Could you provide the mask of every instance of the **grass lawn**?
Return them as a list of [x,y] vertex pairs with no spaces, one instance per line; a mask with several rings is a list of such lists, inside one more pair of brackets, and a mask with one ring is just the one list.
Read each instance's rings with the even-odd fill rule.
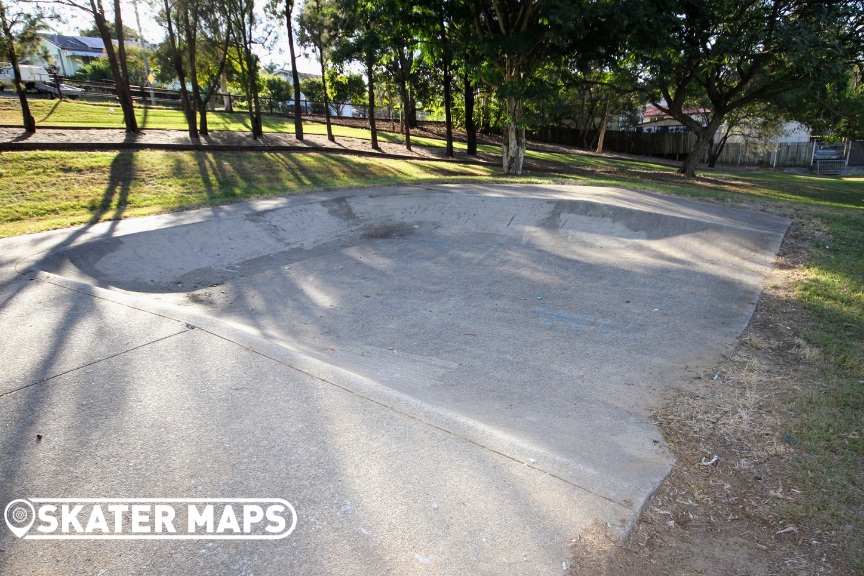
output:
[[124,217],[145,215],[235,201],[248,198],[299,193],[316,190],[404,183],[486,180],[499,178],[494,168],[480,165],[365,158],[319,153],[241,153],[123,151],[81,153],[59,152],[5,152],[0,155],[0,237]]
[[[122,113],[118,105],[101,103],[34,99],[29,102],[37,126],[107,128],[124,128]],[[188,129],[181,110],[167,107],[163,108],[136,107],[136,113],[139,125],[143,129],[161,129],[184,130]],[[245,112],[228,113],[216,111],[208,113],[208,127],[215,131],[252,131],[248,116]],[[0,124],[20,126],[22,122],[18,100],[0,99]],[[264,114],[263,127],[264,132],[294,133],[293,118]],[[370,139],[371,135],[368,129],[332,124],[331,128],[335,137]],[[412,136],[412,145],[438,147],[444,148],[444,140]],[[326,135],[326,124],[304,121],[304,132],[310,134]],[[397,143],[403,142],[403,136],[398,133],[379,131],[378,136],[380,140]],[[479,145],[478,150],[497,152],[499,147]],[[463,150],[467,148],[466,143],[456,141],[453,147]]]
[[[826,533],[847,530],[856,535],[864,532],[864,307],[864,177],[817,177],[766,170],[731,172],[715,171],[693,180],[679,178],[669,166],[597,156],[530,151],[527,157],[545,163],[545,171],[514,178],[504,177],[497,167],[452,163],[389,160],[321,154],[126,151],[120,152],[0,152],[0,237],[118,218],[193,208],[257,197],[296,194],[314,190],[407,183],[483,181],[553,182],[617,186],[658,191],[763,210],[790,217],[814,239],[801,262],[795,262],[800,279],[794,297],[807,314],[792,329],[820,354],[818,384],[796,396],[794,421],[789,423],[787,433],[797,441],[798,486],[806,486],[806,497],[784,505],[789,518],[796,517]],[[37,122],[46,125],[122,126],[119,108],[48,100],[32,102]],[[140,110],[143,128],[184,128],[179,111],[167,110]],[[245,116],[238,114],[210,114],[210,126],[215,130],[247,130]],[[864,540],[858,537],[844,551],[849,565],[864,573]],[[17,103],[0,99],[0,124],[18,124]],[[288,119],[265,117],[265,130],[291,132],[294,124]],[[368,131],[335,125],[336,135],[368,138]],[[418,138],[416,144],[443,146],[443,141]],[[401,136],[382,132],[381,137],[401,141]],[[307,124],[308,131],[324,130],[323,125]]]

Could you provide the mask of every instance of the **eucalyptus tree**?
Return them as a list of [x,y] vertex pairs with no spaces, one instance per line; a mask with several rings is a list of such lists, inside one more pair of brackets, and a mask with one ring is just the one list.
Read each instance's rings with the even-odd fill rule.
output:
[[848,2],[843,6],[841,20],[843,24],[841,32],[846,55],[846,60],[844,65],[835,69],[833,74],[820,78],[821,82],[807,83],[783,94],[780,100],[795,118],[806,123],[817,133],[826,138],[860,140],[864,139],[864,2],[859,0]]
[[376,67],[383,53],[383,40],[377,25],[383,15],[381,3],[374,0],[336,0],[339,12],[341,14],[340,23],[341,34],[337,37],[333,55],[335,60],[343,62],[355,60],[364,64],[366,75],[367,105],[372,149],[379,150],[376,121]]
[[332,130],[327,87],[327,62],[338,32],[338,16],[337,7],[334,0],[305,0],[298,17],[299,32],[298,37],[301,46],[313,48],[317,55],[321,70],[326,127],[328,140],[335,142]]
[[423,26],[421,11],[413,0],[382,0],[381,5],[381,16],[378,27],[385,49],[381,62],[394,78],[401,106],[401,121],[406,149],[411,150],[411,139],[410,128],[416,125],[416,105],[414,84],[416,80],[414,71],[419,39],[418,32]]
[[795,118],[809,125],[814,132],[825,138],[840,139],[864,140],[864,63],[849,66],[835,77],[822,85],[811,87],[807,90],[792,93],[786,102]]
[[26,88],[22,79],[19,62],[21,56],[34,51],[42,43],[39,33],[47,29],[47,25],[44,12],[39,6],[16,3],[13,9],[8,6],[8,0],[0,0],[0,58],[9,62],[12,68],[16,92],[18,96],[22,113],[23,127],[27,133],[36,133],[36,123],[30,109],[26,94]]
[[258,15],[255,4],[255,0],[220,0],[224,11],[231,23],[231,49],[228,56],[233,62],[238,72],[245,91],[252,135],[256,139],[263,137],[262,116],[260,102],[258,81],[260,61],[255,52],[255,46],[259,44],[261,40]]
[[452,92],[454,77],[453,70],[454,52],[456,51],[453,20],[456,14],[456,8],[457,0],[421,0],[415,4],[417,18],[414,20],[418,23],[417,34],[425,40],[421,43],[421,52],[433,68],[440,68],[443,104],[445,114],[446,154],[449,158],[454,156],[453,143],[453,124],[452,111],[453,103]]
[[163,11],[160,17],[167,29],[167,40],[171,54],[171,62],[180,84],[181,102],[191,138],[199,138],[199,133],[208,135],[207,107],[225,68],[231,39],[232,19],[227,11],[232,7],[217,0],[163,0]]
[[299,75],[296,64],[296,57],[294,45],[293,16],[295,4],[294,0],[269,0],[266,6],[266,10],[272,15],[279,18],[284,18],[288,39],[290,63],[294,96],[293,100],[295,132],[295,139],[302,141],[304,138],[302,119],[301,93]]
[[[718,129],[730,113],[755,103],[769,101],[789,90],[813,83],[842,64],[845,50],[841,36],[843,8],[851,2],[844,0],[760,0],[652,0],[638,3],[654,15],[654,26],[635,36],[639,41],[633,47],[644,55],[637,73],[642,81],[642,89],[658,108],[673,117],[696,134],[696,144],[678,171],[686,176],[694,176],[697,164],[705,154]],[[694,103],[707,102],[708,112],[704,119],[693,113]]]
[[[179,82],[181,105],[187,124],[190,138],[197,139],[199,135],[197,127],[195,106],[190,98],[187,81],[187,69],[183,54],[184,40],[180,35],[183,28],[183,19],[188,20],[189,3],[182,0],[177,1],[163,0],[164,11],[163,16],[168,33],[167,38],[171,54],[171,60]],[[194,53],[195,39],[185,38],[185,44],[191,42],[193,47],[191,51]]]
[[[189,58],[192,68],[192,78],[198,80],[192,84],[193,98],[198,108],[199,120],[199,132],[205,135],[209,133],[207,117],[207,109],[225,72],[231,43],[233,39],[233,21],[230,14],[222,11],[224,5],[218,0],[202,0],[193,17],[188,24],[184,21],[188,31],[197,30],[196,36],[197,40],[193,51],[190,46]],[[199,88],[204,88],[203,94]]]
[[[57,4],[74,8],[86,13],[91,17],[100,37],[103,41],[105,53],[114,81],[117,98],[123,114],[125,127],[127,132],[139,132],[131,94],[129,73],[126,56],[125,39],[120,0],[113,0],[113,28],[109,21],[102,0],[54,0]],[[113,41],[116,37],[116,49]]]
[[475,30],[478,40],[478,53],[483,80],[493,86],[505,104],[507,117],[503,140],[502,161],[504,171],[509,174],[521,174],[526,146],[525,133],[525,100],[538,85],[535,73],[541,65],[556,54],[556,50],[573,45],[575,39],[580,36],[578,27],[584,7],[579,0],[473,0],[475,13]]

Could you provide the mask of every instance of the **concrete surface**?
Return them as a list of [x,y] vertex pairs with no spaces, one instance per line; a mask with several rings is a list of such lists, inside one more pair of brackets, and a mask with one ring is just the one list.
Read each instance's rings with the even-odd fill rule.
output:
[[623,535],[670,468],[672,461],[648,415],[666,393],[710,368],[747,324],[788,222],[768,215],[631,191],[581,187],[452,185],[363,190],[270,200],[0,240],[0,367],[1,504],[26,497],[240,497],[285,498],[297,508],[298,529],[285,540],[248,542],[26,541],[0,527],[0,572],[80,573],[519,574],[560,572],[569,563],[568,544],[581,528],[596,521]]

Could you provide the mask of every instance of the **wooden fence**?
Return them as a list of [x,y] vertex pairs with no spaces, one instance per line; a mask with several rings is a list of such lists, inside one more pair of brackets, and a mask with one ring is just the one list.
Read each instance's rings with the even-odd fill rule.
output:
[[[691,152],[697,137],[691,132],[678,132],[652,133],[632,131],[607,131],[604,138],[604,151],[610,152],[654,156],[682,160]],[[759,153],[743,143],[727,143],[718,159],[718,164],[735,165],[763,165],[779,167],[810,167],[813,143],[807,142],[779,143],[774,150]],[[596,132],[559,127],[548,127],[527,132],[529,139],[542,142],[576,146],[591,145],[596,142]]]
[[811,142],[778,143],[775,149],[768,151],[756,151],[742,143],[726,143],[718,159],[718,164],[733,165],[765,165],[775,167],[792,167],[797,166],[809,167],[811,162],[813,147]]

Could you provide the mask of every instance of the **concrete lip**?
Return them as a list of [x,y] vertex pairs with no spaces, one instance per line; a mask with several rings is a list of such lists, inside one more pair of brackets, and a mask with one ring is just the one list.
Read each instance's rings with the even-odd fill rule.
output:
[[120,301],[205,329],[370,402],[385,407],[490,453],[553,477],[594,502],[585,513],[624,533],[673,464],[649,415],[665,393],[709,369],[731,347],[748,322],[789,222],[774,216],[634,191],[581,187],[505,185],[437,185],[339,192],[249,203],[111,225],[110,236],[94,232],[18,263],[18,271],[47,273],[109,291]]

